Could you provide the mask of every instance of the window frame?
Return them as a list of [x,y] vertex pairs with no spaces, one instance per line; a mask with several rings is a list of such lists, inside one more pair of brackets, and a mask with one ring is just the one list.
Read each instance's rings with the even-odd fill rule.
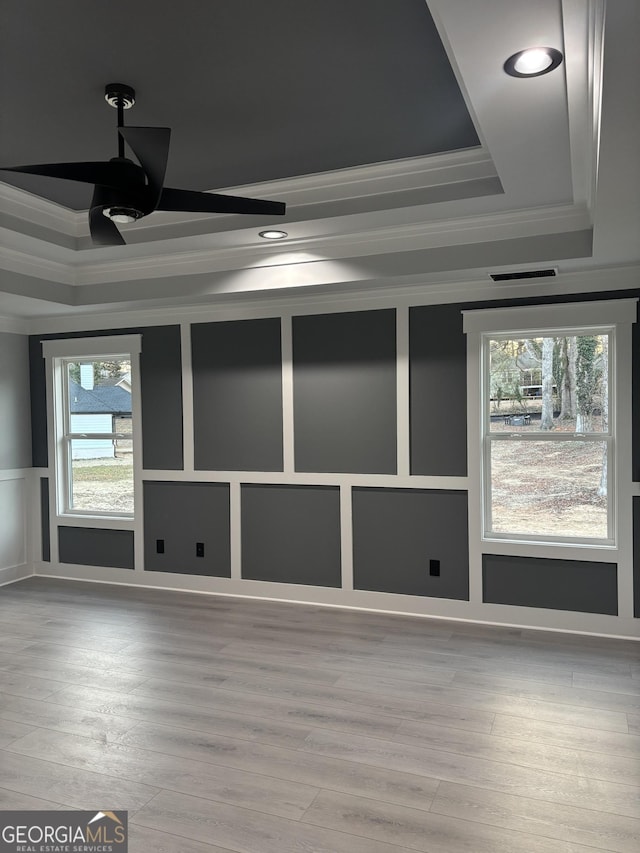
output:
[[[55,482],[55,512],[58,519],[79,521],[89,519],[96,523],[115,521],[121,524],[135,521],[138,502],[140,462],[137,458],[141,447],[140,434],[140,399],[139,358],[141,350],[141,335],[115,335],[107,337],[43,340],[43,354],[48,366],[48,388],[52,402],[51,409],[49,445],[50,457],[53,461]],[[69,363],[113,360],[120,359],[129,361],[131,365],[132,432],[125,434],[115,432],[90,434],[93,439],[124,439],[132,441],[134,510],[130,513],[95,509],[80,509],[72,507],[72,440],[77,439],[86,439],[88,434],[71,432],[68,369]]]
[[[568,549],[581,555],[578,559],[601,560],[603,552],[617,552],[620,559],[627,560],[631,531],[630,501],[631,489],[631,331],[637,315],[637,297],[584,302],[545,302],[502,308],[484,308],[462,311],[464,332],[467,337],[467,382],[469,489],[470,500],[469,523],[470,547],[475,559],[484,553],[522,554],[563,558]],[[578,334],[592,330],[607,331],[614,336],[609,354],[610,388],[609,428],[612,432],[614,448],[608,473],[611,485],[608,496],[615,519],[610,529],[611,539],[584,538],[488,532],[485,523],[486,485],[484,436],[486,424],[484,338],[514,338],[558,336],[570,330]],[[482,598],[481,564],[477,563],[478,576],[474,578],[473,594]],[[602,441],[603,433],[597,433],[592,440]],[[531,440],[542,436],[538,433]]]

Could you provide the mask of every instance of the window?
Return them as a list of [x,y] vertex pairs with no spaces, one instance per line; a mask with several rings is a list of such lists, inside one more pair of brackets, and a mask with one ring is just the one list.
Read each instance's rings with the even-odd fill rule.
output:
[[469,408],[480,416],[470,421],[470,462],[477,461],[479,480],[470,472],[481,510],[477,529],[482,539],[604,547],[617,547],[621,481],[627,489],[630,448],[630,329],[636,313],[635,299],[464,312],[464,326],[469,338]]
[[616,351],[613,329],[576,330],[572,329],[550,335],[533,332],[517,335],[484,335],[484,396],[483,439],[485,499],[484,536],[594,540],[605,543],[614,541],[613,503],[609,496],[614,493],[614,428],[610,352]]
[[[59,514],[79,516],[133,517],[135,488],[134,465],[136,446],[136,396],[138,336],[123,336],[109,339],[84,339],[45,342],[45,354],[50,354],[54,409],[54,446],[56,465],[57,505]],[[96,345],[103,347],[107,343],[118,350],[100,352]]]

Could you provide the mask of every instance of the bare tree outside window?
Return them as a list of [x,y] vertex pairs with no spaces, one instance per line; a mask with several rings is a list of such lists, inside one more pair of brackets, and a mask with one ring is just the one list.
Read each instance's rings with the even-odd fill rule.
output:
[[611,448],[609,424],[609,335],[605,333],[488,339],[489,357],[485,441],[488,500],[485,528],[489,533],[527,537],[611,539],[607,486],[607,473]]

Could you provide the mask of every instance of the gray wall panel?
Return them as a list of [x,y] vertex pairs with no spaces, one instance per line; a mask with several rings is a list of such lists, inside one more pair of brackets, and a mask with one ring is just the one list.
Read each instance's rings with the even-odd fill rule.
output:
[[61,563],[130,569],[134,569],[134,535],[133,531],[59,526],[58,529],[59,557]]
[[460,305],[442,305],[410,308],[410,444],[411,462],[410,469],[412,474],[443,476],[467,476],[466,397],[466,338],[463,331]]
[[41,557],[43,561],[50,562],[50,524],[49,501],[49,479],[45,477],[40,477],[40,501],[41,523]]
[[[632,477],[635,482],[640,482],[640,323],[635,323],[632,328],[632,440],[633,446]],[[636,295],[640,298],[640,291],[628,294],[629,296]]]
[[338,487],[323,486],[243,485],[241,493],[242,513],[242,577],[255,580],[333,587],[341,586],[340,527],[340,496]]
[[183,446],[181,344],[180,326],[150,327],[142,330],[142,349],[140,360],[143,448],[143,465],[145,469],[179,470],[183,469]]
[[42,347],[40,336],[29,336],[29,374],[31,398],[31,443],[32,466],[46,468],[48,464],[48,442],[45,364],[42,355]]
[[395,310],[382,310],[293,317],[293,349],[295,460],[296,470],[310,472],[397,473],[396,361],[396,327]]
[[[357,487],[352,489],[354,588],[402,594],[468,600],[469,594],[468,567],[467,492]],[[429,576],[430,560],[440,560],[440,576]]]
[[640,619],[640,497],[633,497],[633,573],[634,595],[634,616]]
[[194,422],[195,466],[196,470],[244,470],[281,471],[283,467],[281,332],[279,318],[196,324],[191,327],[194,398]]
[[29,375],[29,340],[27,336],[0,332],[0,470],[31,467],[32,462],[31,443]]
[[[198,575],[229,577],[230,573],[229,484],[220,483],[161,482],[144,482],[144,540],[145,570]],[[197,556],[196,543],[203,543],[205,556]],[[158,553],[157,540],[162,540],[165,553]]]
[[483,559],[483,602],[570,611],[617,615],[617,566],[613,563],[579,561],[484,554]]

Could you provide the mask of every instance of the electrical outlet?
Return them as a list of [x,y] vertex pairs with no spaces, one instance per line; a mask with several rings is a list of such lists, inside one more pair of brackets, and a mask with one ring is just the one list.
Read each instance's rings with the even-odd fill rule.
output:
[[156,542],[156,552],[159,554],[164,554],[165,552],[165,543],[164,539],[157,539]]
[[204,543],[202,542],[197,542],[196,545],[196,557],[204,557]]
[[440,576],[440,560],[436,559],[429,559],[429,575],[437,577]]

